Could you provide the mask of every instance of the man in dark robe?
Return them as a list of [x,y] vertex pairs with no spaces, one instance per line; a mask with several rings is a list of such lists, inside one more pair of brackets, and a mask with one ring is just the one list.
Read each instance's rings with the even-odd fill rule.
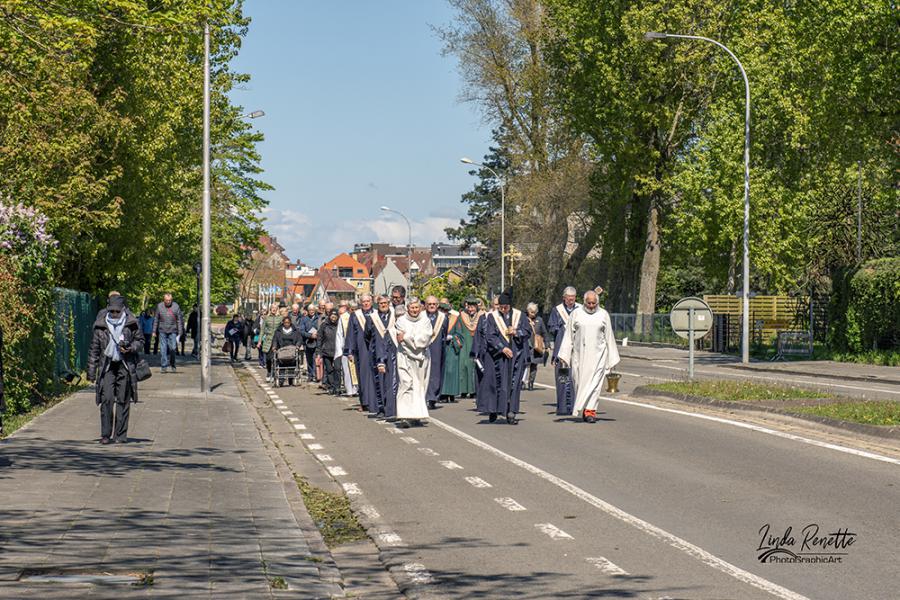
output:
[[531,349],[530,344],[531,331],[522,312],[511,307],[511,292],[507,291],[500,295],[498,309],[486,318],[484,343],[486,347],[485,354],[490,355],[494,363],[494,377],[497,383],[496,393],[486,407],[490,422],[495,422],[499,413],[505,414],[507,422],[512,425],[518,424],[516,415],[519,411],[520,397],[524,374]]
[[395,309],[391,307],[389,299],[385,296],[378,296],[377,311],[373,314],[368,323],[366,333],[367,342],[374,360],[374,367],[375,389],[377,401],[377,417],[396,418],[396,403],[398,383],[397,376],[397,351],[396,338],[394,334],[395,316]]
[[494,360],[487,350],[485,329],[487,321],[491,314],[496,311],[498,297],[495,297],[490,311],[479,311],[470,355],[474,361],[476,376],[475,386],[476,392],[476,410],[480,413],[488,413],[487,406],[491,403],[497,392],[497,382],[495,378]]
[[[448,322],[444,353],[443,381],[440,393],[442,399],[446,402],[456,402],[456,397],[460,395],[460,378],[459,373],[460,369],[461,353],[463,346],[460,330],[461,326],[458,312],[452,309],[448,301],[442,298],[439,308],[446,317]],[[468,349],[465,357],[468,361]]]
[[428,385],[426,391],[426,400],[430,409],[434,409],[440,397],[443,378],[445,355],[445,345],[448,332],[448,320],[446,315],[438,310],[438,299],[434,296],[428,296],[425,301],[425,313],[432,326],[432,335],[428,349],[430,356],[430,368]]
[[570,286],[563,291],[563,302],[555,307],[551,312],[547,322],[547,327],[550,337],[554,340],[551,361],[554,366],[557,405],[556,410],[557,415],[563,416],[572,415],[573,392],[569,369],[561,366],[558,360],[558,354],[566,329],[566,325],[572,312],[580,306],[576,301],[576,289]]
[[357,376],[360,412],[367,410],[371,412],[377,411],[377,397],[373,356],[372,350],[367,343],[366,332],[373,315],[372,296],[365,293],[360,300],[360,307],[350,317],[348,329],[344,341],[344,357],[352,357]]

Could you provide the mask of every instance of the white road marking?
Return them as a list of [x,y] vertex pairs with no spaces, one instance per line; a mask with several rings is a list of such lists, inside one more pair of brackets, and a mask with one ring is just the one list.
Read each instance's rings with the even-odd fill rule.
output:
[[364,505],[359,507],[359,511],[363,514],[368,518],[372,520],[379,519],[380,515],[378,511],[371,505]]
[[504,452],[460,430],[432,417],[431,422],[466,441],[553,484],[605,513],[618,519],[642,531],[699,560],[709,566],[745,583],[786,600],[810,600],[804,596],[742,569],[723,560],[695,545],[648,522],[626,512],[572,484],[554,475]]
[[289,410],[282,410],[281,413],[282,414],[286,416],[291,415],[293,415],[293,412]]
[[473,486],[477,488],[490,488],[493,486],[484,480],[478,477],[465,477],[465,480]]
[[283,401],[279,399],[276,399],[272,401],[274,404],[279,405],[284,404],[284,402]]
[[[825,382],[811,378],[803,379],[798,379],[795,377],[785,377],[776,375],[748,374],[728,372],[727,376],[746,378],[760,380],[773,380],[779,382],[792,382],[807,385],[841,388],[846,389],[886,393],[900,395],[900,391],[880,388],[873,388]],[[660,364],[653,362],[652,364],[656,367],[686,372],[686,368]],[[700,369],[695,369],[695,373],[714,375],[722,377],[723,373],[719,371]]]
[[833,450],[869,459],[900,465],[900,459],[890,457],[858,449],[816,440],[752,424],[715,416],[652,405],[645,403],[614,398],[610,397],[600,396],[601,399],[612,402],[634,406],[722,423],[783,438]]
[[398,546],[403,544],[402,540],[399,535],[393,532],[385,532],[377,534],[378,539],[383,545],[392,546]]
[[434,579],[430,573],[422,563],[408,563],[404,565],[404,569],[414,584],[419,585],[424,585],[433,583]]
[[430,448],[421,447],[417,449],[424,454],[428,455],[429,456],[440,456],[440,454]]
[[446,468],[451,470],[458,469],[462,471],[463,467],[452,461],[440,461],[440,464]]
[[408,444],[418,444],[419,442],[418,440],[412,437],[406,436],[400,438],[400,441],[401,440]]
[[293,425],[296,430],[305,430],[306,428],[306,426],[304,424],[296,423]]
[[389,433],[397,435],[400,435],[404,433],[402,429],[398,429],[392,426],[389,426],[385,428]]
[[288,421],[289,420],[292,423],[299,422],[299,419],[296,417],[289,417]]
[[503,507],[511,511],[524,511],[527,509],[512,498],[508,497],[500,497],[493,500]]
[[614,576],[627,576],[628,574],[625,570],[616,565],[604,557],[587,557],[585,560],[597,568],[603,573]]
[[361,495],[361,491],[357,483],[353,482],[343,483],[342,487],[347,495]]
[[315,439],[315,436],[311,434],[307,433],[301,433],[299,437],[304,440],[311,440]]
[[316,457],[319,461],[324,462],[329,462],[333,461],[333,459],[330,455],[326,454],[316,454]]
[[553,539],[574,539],[572,536],[550,523],[540,523],[534,525],[538,530],[547,535]]
[[324,448],[321,444],[315,443],[311,444],[310,443],[307,447],[311,450],[321,450]]
[[343,468],[339,466],[326,467],[329,473],[334,476],[346,476],[347,472]]

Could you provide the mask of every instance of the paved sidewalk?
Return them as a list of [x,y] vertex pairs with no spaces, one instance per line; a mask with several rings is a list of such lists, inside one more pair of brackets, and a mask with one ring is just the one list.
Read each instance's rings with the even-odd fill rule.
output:
[[[280,597],[323,598],[342,595],[330,555],[322,553],[299,525],[278,474],[228,366],[216,365],[213,370],[214,392],[206,399],[199,394],[199,366],[179,364],[178,374],[161,375],[156,367],[152,378],[141,385],[140,404],[133,405],[128,444],[99,445],[99,409],[95,406],[93,389],[82,390],[0,444],[0,598],[257,598]],[[148,585],[71,583],[102,574],[133,580],[143,574]],[[61,576],[69,581],[38,583],[41,578]]]
[[[847,380],[900,385],[900,368],[872,365],[831,361],[767,361],[753,360],[747,365],[741,364],[739,357],[735,355],[698,351],[694,353],[697,365],[718,366],[751,371],[768,372]],[[631,345],[619,349],[622,357],[635,358],[653,361],[688,361],[688,350],[668,347],[637,346]]]

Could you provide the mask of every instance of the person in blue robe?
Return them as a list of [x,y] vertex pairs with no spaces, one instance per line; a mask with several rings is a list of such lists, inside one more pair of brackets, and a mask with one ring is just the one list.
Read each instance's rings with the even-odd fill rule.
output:
[[556,414],[562,416],[572,415],[573,392],[568,367],[561,367],[558,358],[558,352],[564,336],[568,319],[572,312],[580,306],[576,301],[577,293],[574,287],[568,286],[563,293],[563,301],[552,310],[547,322],[547,329],[553,342],[553,348],[551,356],[551,361],[554,366],[554,370],[556,390]]
[[357,376],[360,411],[377,411],[377,402],[373,354],[366,340],[366,330],[373,314],[372,295],[364,294],[360,300],[360,308],[351,314],[348,330],[344,340],[344,356],[352,357]]
[[490,398],[485,410],[489,415],[489,422],[495,422],[499,414],[504,414],[508,423],[514,425],[518,423],[516,415],[520,412],[520,398],[524,375],[531,349],[530,343],[531,331],[526,318],[520,310],[511,307],[512,299],[511,291],[500,293],[498,309],[486,318],[484,342],[487,354],[493,359],[494,377],[497,384],[496,394]]

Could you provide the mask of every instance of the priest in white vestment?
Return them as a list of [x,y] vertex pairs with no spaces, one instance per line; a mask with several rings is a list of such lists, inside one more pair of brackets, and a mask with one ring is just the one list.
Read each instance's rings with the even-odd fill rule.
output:
[[571,415],[576,417],[581,416],[585,422],[596,422],[596,412],[606,376],[620,360],[609,315],[604,309],[599,307],[598,294],[594,291],[587,291],[584,296],[584,303],[582,307],[573,311],[566,324],[566,332],[559,349],[558,358],[570,368],[570,375],[575,399]]
[[428,417],[426,398],[431,365],[429,348],[433,332],[430,320],[422,314],[422,305],[417,298],[411,297],[406,307],[406,314],[397,319],[395,325],[395,334],[397,342],[397,372],[398,376],[397,409],[398,427],[409,427],[411,421],[415,424],[420,424],[420,420]]

